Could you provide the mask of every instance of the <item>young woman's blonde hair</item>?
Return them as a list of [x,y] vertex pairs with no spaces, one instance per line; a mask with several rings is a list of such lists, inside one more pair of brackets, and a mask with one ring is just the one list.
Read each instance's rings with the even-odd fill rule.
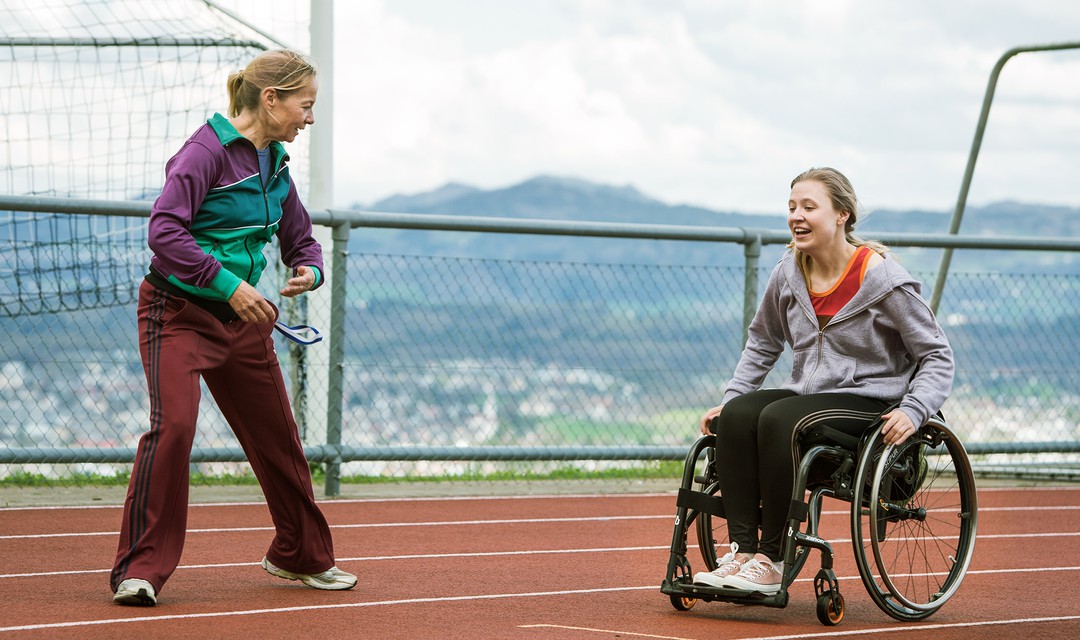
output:
[[[879,242],[862,239],[854,233],[860,207],[855,191],[847,177],[835,169],[829,167],[809,168],[794,178],[791,183],[792,188],[798,183],[806,181],[815,181],[821,183],[826,189],[834,209],[838,212],[845,212],[849,214],[844,226],[846,242],[857,247],[866,246],[878,253],[886,253],[889,249]],[[797,263],[805,277],[809,272],[810,257],[794,247],[794,241],[786,245],[793,250]]]
[[267,88],[275,88],[280,98],[307,86],[316,75],[317,71],[313,61],[309,58],[295,51],[283,49],[263,52],[253,59],[242,71],[230,74],[227,81],[227,88],[229,99],[229,117],[236,117],[245,109],[254,110],[258,108],[261,92]]

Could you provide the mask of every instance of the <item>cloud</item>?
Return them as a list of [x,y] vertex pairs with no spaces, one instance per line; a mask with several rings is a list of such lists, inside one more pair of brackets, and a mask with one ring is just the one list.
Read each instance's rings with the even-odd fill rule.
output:
[[[550,0],[507,11],[501,3],[363,0],[338,6],[335,80],[336,192],[341,203],[368,202],[391,193],[425,190],[453,180],[491,188],[545,172],[617,184],[631,183],[663,200],[750,211],[774,211],[785,202],[789,178],[812,164],[830,164],[846,170],[866,199],[880,207],[913,206],[949,210],[957,192],[990,67],[1006,47],[1071,32],[1061,21],[1080,17],[1068,2],[1018,8],[992,1],[981,14],[970,1],[947,5],[926,1],[898,5],[847,1],[750,3]],[[1011,62],[1002,78],[974,198],[1080,202],[1080,193],[1068,180],[1048,185],[1038,176],[1076,163],[1080,139],[1075,78],[1080,55],[1059,54]],[[1024,168],[991,154],[1026,159]],[[1051,9],[1069,9],[1059,17]]]

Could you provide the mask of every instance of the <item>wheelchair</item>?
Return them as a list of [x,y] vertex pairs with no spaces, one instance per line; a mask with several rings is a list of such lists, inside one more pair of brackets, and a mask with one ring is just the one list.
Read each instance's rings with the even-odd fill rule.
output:
[[772,595],[695,583],[687,552],[692,528],[706,571],[714,570],[728,539],[715,452],[715,435],[702,436],[694,443],[685,460],[666,577],[660,587],[676,610],[688,611],[700,600],[784,608],[788,603],[788,591],[815,548],[820,552],[821,566],[813,580],[817,618],[826,626],[838,625],[844,615],[844,601],[833,566],[833,547],[818,535],[824,497],[850,503],[851,540],[859,575],[872,600],[883,612],[900,621],[919,621],[931,616],[956,593],[968,569],[976,540],[977,500],[974,477],[966,450],[939,413],[900,445],[884,445],[879,414],[859,438],[822,424],[799,434],[800,459],[782,547],[784,573],[780,590]]

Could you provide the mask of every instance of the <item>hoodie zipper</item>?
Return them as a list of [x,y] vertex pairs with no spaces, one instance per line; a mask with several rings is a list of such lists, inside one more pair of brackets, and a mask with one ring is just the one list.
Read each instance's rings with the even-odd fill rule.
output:
[[[823,359],[823,346],[824,340],[823,336],[825,328],[830,324],[828,322],[825,327],[820,327],[817,332],[816,359],[812,372],[807,378],[803,388],[803,395],[809,394],[811,385],[819,369]],[[806,312],[805,308],[803,308],[804,313],[810,321],[817,323],[817,317]]]
[[[817,348],[816,361],[813,370],[803,388],[803,395],[810,394],[810,385],[817,373],[823,360],[824,336],[825,329],[853,317],[865,311],[884,296],[875,299],[868,304],[862,306],[853,312],[849,310],[848,312],[842,315],[833,316],[824,327],[820,327],[817,332]],[[817,321],[816,315],[811,315],[800,305],[808,319],[816,323]]]
[[[856,310],[841,310],[842,315],[833,316],[825,326],[818,329],[817,334],[817,355],[812,373],[808,376],[803,388],[803,394],[809,394],[811,384],[818,371],[823,360],[824,334],[825,329],[835,324],[839,321],[843,321],[862,313],[893,292],[896,287],[888,285],[885,290],[871,300],[864,303]],[[808,319],[814,324],[818,323],[816,315],[808,312],[803,304],[798,304],[800,308]]]

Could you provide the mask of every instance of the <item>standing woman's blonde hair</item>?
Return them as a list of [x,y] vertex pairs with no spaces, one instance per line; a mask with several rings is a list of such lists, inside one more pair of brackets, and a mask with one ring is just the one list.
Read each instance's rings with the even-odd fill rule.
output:
[[258,109],[261,92],[267,88],[274,88],[282,98],[289,93],[307,86],[316,75],[317,71],[313,61],[309,58],[295,51],[282,49],[267,51],[258,55],[241,71],[229,75],[227,82],[227,89],[229,97],[229,117],[236,117],[245,109],[254,110]]
[[[849,214],[844,226],[846,242],[857,247],[866,246],[878,253],[884,253],[888,251],[887,247],[881,243],[860,238],[854,232],[860,206],[853,187],[848,179],[837,170],[829,167],[809,168],[794,178],[791,183],[792,189],[798,182],[813,181],[821,183],[826,189],[834,209],[838,212],[845,212]],[[808,275],[810,257],[794,247],[794,241],[786,245],[794,251],[796,261],[804,275]]]

